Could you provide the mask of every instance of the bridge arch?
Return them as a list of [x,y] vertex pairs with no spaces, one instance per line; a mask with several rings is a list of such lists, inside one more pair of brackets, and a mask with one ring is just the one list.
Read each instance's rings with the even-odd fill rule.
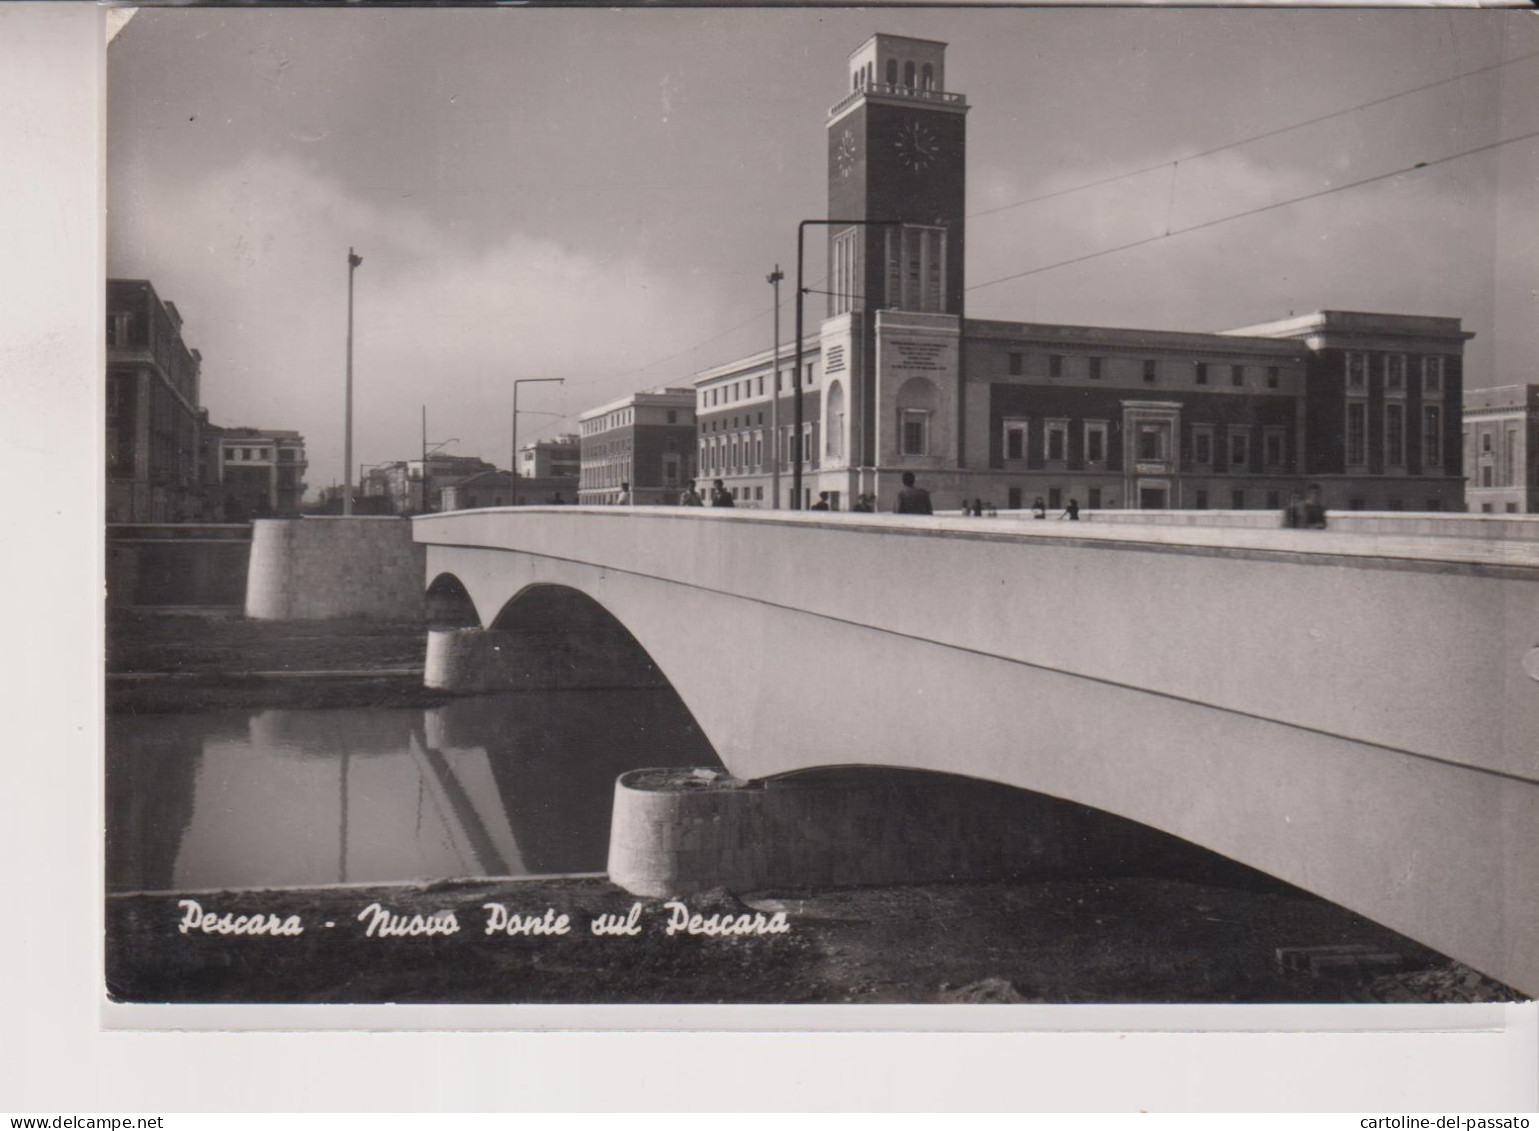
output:
[[481,628],[481,619],[473,599],[462,581],[452,573],[444,572],[435,577],[426,590],[426,615],[429,626],[433,628]]

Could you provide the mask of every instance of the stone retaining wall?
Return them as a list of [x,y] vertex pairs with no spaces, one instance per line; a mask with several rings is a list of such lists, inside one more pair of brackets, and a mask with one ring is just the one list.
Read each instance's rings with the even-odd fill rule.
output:
[[108,604],[113,607],[242,607],[245,602],[251,543],[250,524],[143,524],[107,526],[106,572]]

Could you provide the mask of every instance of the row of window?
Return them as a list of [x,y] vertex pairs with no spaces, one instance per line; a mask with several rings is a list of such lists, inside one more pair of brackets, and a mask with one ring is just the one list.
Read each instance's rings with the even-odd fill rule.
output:
[[[1352,397],[1347,401],[1345,425],[1346,463],[1349,471],[1367,470],[1369,462],[1370,413],[1368,401],[1362,397]],[[1383,439],[1382,453],[1385,467],[1398,469],[1406,467],[1408,454],[1407,407],[1403,402],[1387,400],[1383,403],[1380,423]],[[1442,404],[1422,404],[1420,416],[1420,457],[1424,471],[1438,468],[1442,465],[1444,416]]]
[[[767,470],[764,457],[764,434],[761,429],[750,433],[701,439],[699,446],[699,466],[703,475],[744,473]],[[816,423],[807,423],[802,426],[800,446],[794,442],[797,438],[794,426],[782,426],[779,437],[781,466],[792,465],[806,453],[812,465],[816,467]]]
[[[902,87],[911,90],[931,91],[935,89],[934,66],[928,62],[919,67],[911,60],[902,66]],[[852,91],[870,88],[875,82],[875,62],[868,62],[852,73]],[[888,87],[899,87],[899,62],[895,57],[886,60],[885,81]]]
[[[885,308],[927,312],[942,312],[945,308],[946,263],[946,230],[932,226],[904,225],[884,231],[884,254]],[[858,253],[861,228],[852,228],[839,233],[833,241],[831,271],[831,314],[838,315],[854,309],[863,295]]]
[[1423,399],[1442,399],[1445,387],[1444,357],[1438,356],[1425,356],[1418,358],[1398,353],[1378,354],[1351,350],[1345,356],[1345,384],[1348,395],[1366,395],[1371,374],[1376,367],[1382,378],[1385,397],[1405,396],[1409,379],[1419,376]]
[[[1133,426],[1136,460],[1148,462],[1169,462],[1173,457],[1173,421],[1139,420]],[[1061,418],[1042,420],[1041,425],[1041,449],[1047,463],[1066,463],[1069,458],[1070,420]],[[1027,460],[1032,422],[1029,418],[1006,418],[1002,423],[1002,450],[1006,463]],[[1091,465],[1102,463],[1108,458],[1109,423],[1105,421],[1091,420],[1082,422],[1081,462]],[[1252,427],[1247,425],[1226,426],[1224,433],[1226,463],[1232,467],[1248,468],[1252,455]],[[1199,467],[1213,467],[1218,449],[1218,425],[1191,425],[1191,463]],[[1287,429],[1282,426],[1265,426],[1262,430],[1262,458],[1266,468],[1282,468],[1287,462]]]
[[[768,374],[759,375],[701,389],[697,394],[698,411],[739,402],[757,396],[765,396]],[[784,394],[793,391],[792,369],[778,372],[777,391]],[[815,382],[813,365],[809,363],[803,366],[803,388],[812,387]]]
[[[1193,366],[1193,384],[1201,386],[1224,384],[1236,388],[1250,387],[1253,379],[1263,381],[1266,389],[1280,388],[1281,370],[1279,366],[1249,366],[1242,364],[1219,364],[1199,362]],[[1081,377],[1091,380],[1102,380],[1106,370],[1106,357],[1050,354],[1046,356],[1048,378]],[[1140,363],[1143,383],[1156,384],[1168,373],[1157,359],[1145,359]],[[1007,369],[1010,376],[1022,376],[1025,372],[1025,354],[1021,351],[1010,351],[1007,355]]]

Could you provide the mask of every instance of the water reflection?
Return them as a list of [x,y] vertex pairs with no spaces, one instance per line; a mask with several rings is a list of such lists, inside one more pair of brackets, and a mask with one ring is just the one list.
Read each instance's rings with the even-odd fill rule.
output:
[[113,890],[186,889],[367,882],[597,870],[604,868],[614,778],[627,769],[658,764],[718,764],[681,703],[668,689],[523,693],[465,698],[429,710],[391,708],[214,712],[111,718],[107,723],[108,883]]

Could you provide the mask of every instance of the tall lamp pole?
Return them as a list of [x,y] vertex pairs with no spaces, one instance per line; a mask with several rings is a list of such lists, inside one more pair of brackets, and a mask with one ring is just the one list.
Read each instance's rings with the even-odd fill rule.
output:
[[780,509],[780,454],[778,410],[780,388],[779,361],[779,288],[784,276],[777,262],[772,273],[767,276],[767,282],[772,285],[774,292],[773,354],[771,384],[771,431],[772,509]]
[[346,356],[346,387],[345,432],[343,514],[350,517],[353,513],[352,453],[353,413],[353,340],[354,274],[363,261],[350,245],[348,253],[348,298]]
[[891,220],[828,219],[806,219],[798,224],[795,368],[793,379],[794,396],[793,489],[792,510],[802,510],[802,469],[804,458],[802,431],[803,425],[803,401],[802,388],[804,297],[806,293],[804,282],[804,233],[807,226],[845,227],[850,226],[899,226],[901,221]]
[[564,378],[525,378],[513,380],[511,440],[510,479],[510,505],[517,506],[518,456],[518,387],[525,383],[564,383]]

